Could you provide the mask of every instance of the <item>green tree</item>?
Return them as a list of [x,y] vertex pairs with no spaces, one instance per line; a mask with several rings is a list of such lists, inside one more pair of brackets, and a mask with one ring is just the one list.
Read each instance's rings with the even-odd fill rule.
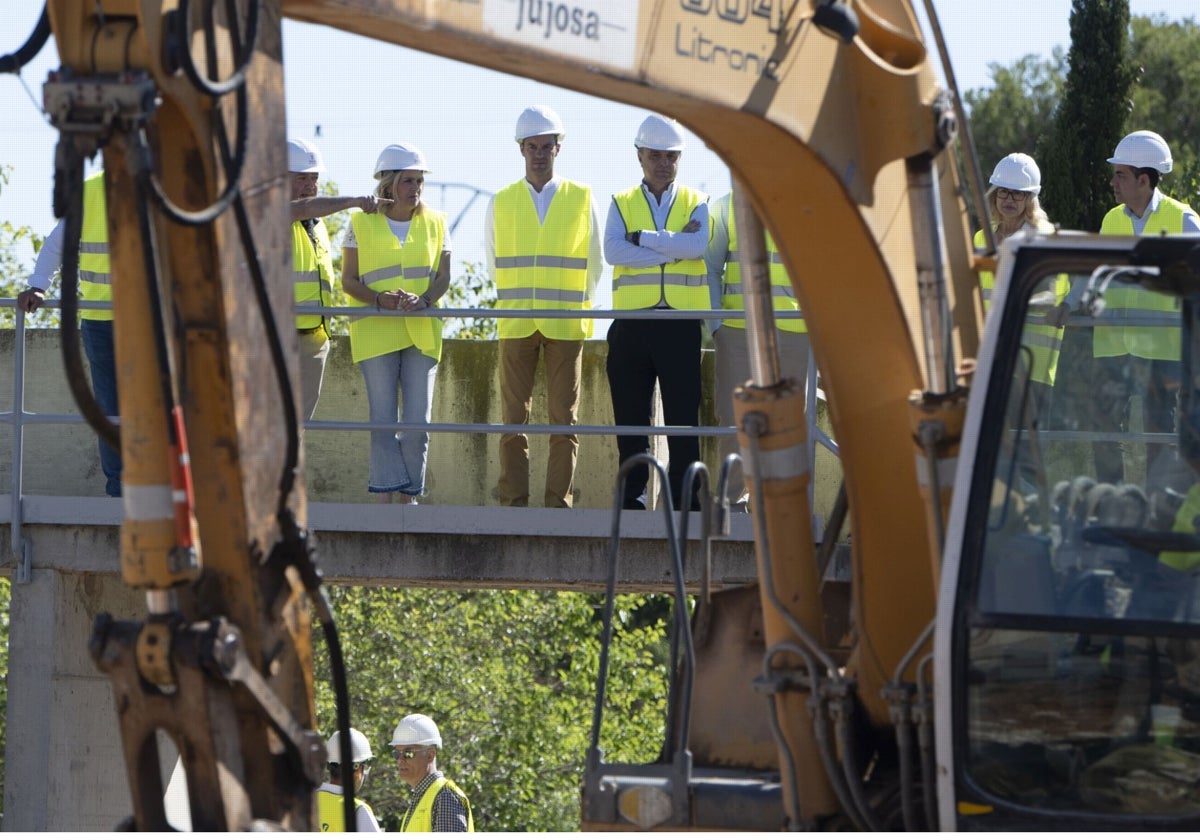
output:
[[1073,0],[1070,21],[1071,45],[1067,59],[1068,69],[1063,96],[1050,130],[1038,147],[1037,157],[1043,173],[1042,201],[1054,219],[1067,228],[1097,231],[1104,215],[1114,202],[1109,184],[1111,173],[1106,161],[1124,133],[1129,96],[1134,74],[1129,59],[1130,41],[1128,0]]
[[[451,282],[450,287],[440,303],[443,308],[469,309],[494,309],[496,297],[494,282],[479,263],[465,262],[462,276]],[[449,338],[495,340],[499,337],[496,318],[475,318],[450,318],[445,321],[444,335]]]
[[1015,152],[1034,153],[1061,97],[1066,70],[1065,56],[1061,47],[1056,47],[1050,59],[1044,59],[1034,54],[1026,55],[1007,67],[994,63],[988,65],[992,87],[968,90],[963,97],[968,109],[976,149],[985,179],[997,162],[1006,155]]
[[[8,221],[0,221],[0,296],[15,298],[25,286],[32,269],[32,262],[21,253],[28,247],[30,253],[35,254],[41,249],[44,238],[27,226],[17,226]],[[58,324],[58,311],[44,308],[26,319],[27,326],[49,326]],[[0,328],[12,328],[15,323],[15,309],[3,307],[0,311]],[[0,165],[0,193],[8,185],[12,167]]]
[[1132,93],[1132,106],[1126,125],[1128,131],[1147,129],[1160,133],[1171,145],[1175,168],[1164,180],[1162,187],[1165,192],[1196,207],[1200,204],[1200,25],[1192,18],[1171,23],[1163,18],[1135,17],[1132,23],[1132,63],[1138,75]]
[[[394,828],[408,796],[387,746],[394,726],[406,713],[425,712],[438,722],[445,744],[437,764],[470,795],[478,829],[493,831],[579,830],[580,784],[591,728],[599,654],[601,599],[586,594],[539,591],[491,591],[330,588],[350,678],[353,725],[367,735],[377,756],[368,786],[362,792],[385,826]],[[646,608],[659,597],[624,595],[618,599],[601,744],[609,761],[648,762],[658,756],[665,720],[667,625],[660,611]],[[317,710],[322,732],[332,734],[336,720],[328,663],[317,630]]]

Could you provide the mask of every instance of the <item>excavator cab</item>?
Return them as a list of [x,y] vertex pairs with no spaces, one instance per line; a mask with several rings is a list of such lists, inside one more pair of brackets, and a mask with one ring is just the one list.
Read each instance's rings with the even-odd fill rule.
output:
[[938,696],[938,751],[943,770],[939,801],[943,829],[1194,829],[1200,814],[1200,381],[1200,239],[1193,237],[1128,238],[1051,236],[1009,245],[999,267],[1011,277],[987,323],[963,446],[944,563],[937,640]]

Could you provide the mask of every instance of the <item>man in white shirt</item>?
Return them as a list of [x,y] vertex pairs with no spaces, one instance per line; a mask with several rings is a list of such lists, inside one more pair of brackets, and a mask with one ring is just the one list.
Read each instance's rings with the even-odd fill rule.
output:
[[[557,177],[553,169],[565,134],[560,117],[547,106],[525,108],[517,121],[515,137],[525,164],[525,177],[500,191],[491,199],[485,217],[485,247],[489,272],[497,287],[497,309],[589,310],[602,265],[598,223],[589,186]],[[499,318],[500,384],[503,424],[528,425],[539,354],[544,359],[549,420],[551,425],[576,425],[582,373],[583,342],[593,330],[590,318]],[[501,436],[498,493],[502,506],[529,506],[529,437],[508,431]],[[550,437],[543,505],[548,508],[573,507],[573,482],[578,450],[578,435],[553,433]]]

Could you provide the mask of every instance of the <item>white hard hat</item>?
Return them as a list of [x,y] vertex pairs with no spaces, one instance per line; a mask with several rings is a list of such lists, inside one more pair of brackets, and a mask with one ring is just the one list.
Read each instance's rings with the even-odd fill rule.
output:
[[324,172],[325,169],[321,155],[316,146],[308,141],[301,139],[293,139],[288,141],[288,171],[294,173]]
[[414,145],[402,143],[396,143],[387,146],[380,154],[375,166],[374,175],[377,179],[384,171],[393,171],[416,170],[426,172],[430,171],[423,153]]
[[1170,148],[1164,139],[1157,133],[1145,130],[1129,133],[1118,143],[1113,156],[1106,161],[1111,164],[1126,165],[1135,168],[1150,168],[1164,174],[1171,172],[1173,164]]
[[527,138],[542,135],[555,134],[560,142],[565,136],[562,120],[555,111],[547,106],[532,106],[525,109],[518,118],[515,130],[515,140],[519,143]]
[[392,739],[389,743],[391,746],[408,745],[434,746],[440,749],[442,745],[442,741],[438,727],[431,718],[423,714],[410,714],[401,720],[395,728]]
[[[356,729],[352,728],[349,730],[351,745],[352,763],[359,764],[369,760],[374,757],[368,740],[365,735]],[[340,731],[329,738],[326,744],[329,764],[341,764]]]
[[635,147],[667,151],[678,151],[683,149],[685,144],[683,132],[677,121],[657,115],[650,115],[640,125],[635,140]]
[[1023,153],[1013,153],[1004,157],[997,163],[989,180],[990,184],[996,187],[1031,193],[1035,195],[1039,193],[1041,188],[1041,180],[1040,169],[1032,157]]

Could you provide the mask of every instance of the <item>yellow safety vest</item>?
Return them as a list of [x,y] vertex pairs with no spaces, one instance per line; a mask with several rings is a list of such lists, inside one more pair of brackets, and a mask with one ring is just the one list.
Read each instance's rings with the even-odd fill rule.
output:
[[[665,305],[678,310],[708,310],[711,305],[707,283],[707,271],[703,257],[643,268],[613,266],[613,309],[645,309]],[[613,196],[628,231],[657,230],[649,204],[640,185]],[[682,232],[694,211],[707,200],[703,193],[678,185],[675,199],[669,212],[665,230],[671,232]]]
[[[1173,524],[1172,531],[1177,533],[1190,534],[1197,534],[1196,520],[1200,513],[1200,483],[1191,487],[1186,495],[1183,503],[1177,512]],[[1159,556],[1159,561],[1180,572],[1188,572],[1200,564],[1200,553],[1190,552],[1162,552]]]
[[[315,219],[311,238],[300,220],[292,224],[293,254],[293,275],[295,299],[296,304],[314,303],[320,306],[329,306],[332,300],[332,288],[333,270],[330,242],[327,229],[322,219]],[[297,316],[296,329],[309,330],[320,326],[324,319],[321,315],[306,314]]]
[[[731,200],[727,206],[728,249],[726,256],[726,267],[721,304],[723,309],[745,310],[744,293],[741,277],[735,216]],[[772,236],[766,232],[766,243],[769,260],[769,271],[773,308],[777,311],[800,311],[792,284]],[[775,326],[782,331],[806,334],[807,330],[804,320],[779,319]],[[722,327],[745,329],[745,321],[740,319],[722,320]]]
[[[344,818],[343,796],[321,789],[318,793],[318,819],[321,832],[342,832],[346,830]],[[369,805],[356,797],[354,801],[356,811],[361,807],[374,816],[373,812]]]
[[[351,220],[358,248],[359,279],[374,292],[401,290],[420,296],[428,290],[431,277],[437,272],[445,239],[445,214],[422,207],[422,211],[413,215],[407,237],[402,247],[383,214],[353,213]],[[415,346],[424,354],[440,361],[442,350],[442,321],[433,317],[377,317],[353,316],[349,329],[353,363]],[[352,298],[350,305],[374,308],[374,302],[365,303]]]
[[[79,246],[78,287],[80,300],[112,302],[111,268],[109,251],[104,173],[100,171],[85,180],[83,190],[83,221]],[[86,320],[109,321],[114,320],[112,310],[80,309],[80,318]]]
[[[1022,343],[1029,348],[1032,354],[1030,380],[1050,385],[1054,385],[1064,331],[1061,326],[1027,324],[1022,335]],[[985,313],[990,311],[991,296],[994,285],[994,274],[989,271],[981,271],[979,275]],[[1060,305],[1070,291],[1070,280],[1068,275],[1059,275],[1053,283],[1055,303]],[[987,243],[984,234],[981,229],[974,235],[974,245],[981,248]],[[1054,233],[1053,225],[1044,224],[1038,227],[1039,233]]]
[[[588,263],[592,231],[591,192],[589,187],[567,181],[560,181],[543,222],[540,222],[526,180],[521,180],[500,191],[494,199],[494,233],[497,299],[497,309],[535,309],[580,310],[588,308],[587,287]],[[503,339],[524,338],[538,331],[548,338],[564,340],[584,340],[592,335],[592,319],[531,319],[501,318],[499,322],[499,337]]]
[[[1181,333],[1179,327],[1132,326],[1097,326],[1094,331],[1094,356],[1098,358],[1127,355],[1156,360],[1179,360],[1181,347]],[[1180,300],[1161,293],[1132,288],[1110,288],[1104,297],[1106,306],[1102,322],[1111,323],[1125,317],[1144,317],[1179,312]],[[1191,208],[1183,203],[1162,195],[1158,208],[1146,220],[1142,235],[1182,234],[1184,214]],[[1132,236],[1134,232],[1132,221],[1125,212],[1123,204],[1107,212],[1101,226],[1100,234]]]
[[422,796],[416,806],[402,817],[401,832],[419,832],[428,833],[433,831],[432,812],[434,801],[443,788],[449,788],[460,801],[467,812],[467,832],[474,832],[473,816],[468,798],[462,790],[453,782],[443,777],[434,781]]

